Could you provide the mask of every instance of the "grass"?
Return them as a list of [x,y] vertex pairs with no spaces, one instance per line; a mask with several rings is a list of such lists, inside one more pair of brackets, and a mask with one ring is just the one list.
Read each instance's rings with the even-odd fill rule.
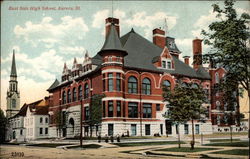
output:
[[42,147],[46,147],[55,148],[59,146],[69,145],[71,144],[54,143],[42,143],[40,144],[29,144],[26,146],[33,146]]
[[67,147],[67,149],[82,148],[86,149],[89,148],[100,148],[101,146],[102,145],[93,144],[89,144],[87,145],[82,145],[82,147],[78,146],[80,145],[75,146]]
[[248,156],[249,154],[249,150],[247,149],[235,149],[231,150],[227,150],[214,152],[210,153],[212,154],[222,154],[233,155],[237,155]]
[[[228,136],[229,139],[230,137],[230,132],[223,132],[219,133],[207,134],[203,134],[203,137],[207,138],[222,137]],[[233,132],[232,134],[233,136],[237,136],[248,135],[248,132]],[[199,134],[195,134],[195,138],[199,138],[202,136]],[[187,135],[190,137],[192,137],[192,135]]]
[[[178,141],[161,141],[159,142],[141,142],[125,143],[115,143],[113,144],[121,147],[139,146],[145,146],[160,145],[174,144],[178,144]],[[184,144],[183,140],[182,142],[181,140],[181,144]]]
[[237,147],[249,147],[249,142],[247,141],[242,141],[240,142],[235,142],[231,143],[229,142],[219,143],[215,143],[205,144],[205,146],[222,146]]
[[158,149],[154,151],[163,151],[178,152],[198,152],[203,151],[216,150],[216,148],[203,148],[197,147],[199,148],[194,148],[193,150],[189,147],[185,147],[177,148],[179,147],[174,147],[172,148]]
[[[230,142],[232,140],[228,139],[211,139],[210,141],[211,143],[220,142]],[[235,141],[240,141],[240,139],[233,139],[232,141],[234,142]]]

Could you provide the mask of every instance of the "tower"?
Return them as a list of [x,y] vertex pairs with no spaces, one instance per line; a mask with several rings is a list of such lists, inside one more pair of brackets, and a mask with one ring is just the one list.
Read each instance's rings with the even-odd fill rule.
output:
[[12,62],[11,71],[9,85],[9,89],[7,91],[7,98],[6,96],[7,102],[7,107],[6,114],[7,118],[9,118],[13,116],[18,113],[18,112],[20,108],[20,92],[18,90],[17,71],[16,73],[15,53],[13,49],[13,53]]

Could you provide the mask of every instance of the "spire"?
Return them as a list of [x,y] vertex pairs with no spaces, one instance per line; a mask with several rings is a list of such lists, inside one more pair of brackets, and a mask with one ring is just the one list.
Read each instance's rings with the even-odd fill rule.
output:
[[77,64],[76,56],[75,58],[74,56],[74,60],[73,64]]
[[106,39],[105,40],[104,44],[102,48],[98,53],[101,54],[101,52],[105,51],[109,51],[113,50],[125,52],[123,53],[127,54],[126,50],[123,49],[122,45],[117,32],[115,28],[114,24],[111,24],[111,26],[109,34],[108,34]]
[[13,50],[12,64],[11,69],[11,75],[9,76],[16,77],[17,77],[16,67],[15,58],[15,50]]
[[67,69],[67,66],[65,61],[64,66],[64,70]]

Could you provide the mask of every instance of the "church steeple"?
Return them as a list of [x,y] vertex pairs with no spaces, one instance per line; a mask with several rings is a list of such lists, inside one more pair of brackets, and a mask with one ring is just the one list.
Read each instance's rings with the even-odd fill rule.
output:
[[13,50],[12,62],[10,76],[9,86],[9,90],[7,92],[7,98],[6,96],[7,102],[7,107],[6,114],[7,118],[11,117],[17,113],[19,113],[18,112],[20,108],[20,92],[18,90],[17,72],[16,69],[15,54],[15,50]]
[[13,50],[12,64],[11,68],[11,72],[10,76],[13,77],[17,77],[16,67],[15,58],[15,50]]

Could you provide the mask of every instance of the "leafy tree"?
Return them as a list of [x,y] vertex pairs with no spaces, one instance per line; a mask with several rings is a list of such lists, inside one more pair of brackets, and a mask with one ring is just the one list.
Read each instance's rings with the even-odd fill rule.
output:
[[91,99],[90,116],[88,121],[87,122],[88,126],[89,124],[90,130],[90,137],[92,137],[92,131],[94,126],[99,126],[102,121],[102,99],[104,96],[105,95],[94,94],[91,98]]
[[[202,30],[202,33],[205,37],[204,42],[205,45],[209,45],[212,48],[204,58],[204,62],[212,61],[213,64],[218,64],[224,68],[225,68],[227,72],[226,77],[234,77],[230,79],[233,80],[238,84],[242,85],[242,86],[248,93],[248,99],[250,96],[250,52],[249,45],[250,41],[249,38],[250,34],[249,29],[250,18],[249,14],[244,13],[239,16],[237,15],[236,10],[232,7],[234,7],[235,0],[224,0],[224,6],[223,10],[217,3],[212,5],[214,11],[217,15],[217,21],[213,22],[209,25],[209,31]],[[250,100],[249,102],[249,108],[250,106]],[[250,132],[249,135],[250,138]]]
[[0,143],[3,143],[5,140],[5,135],[7,120],[7,118],[6,118],[2,109],[0,109]]
[[[168,102],[169,104],[167,105],[168,109],[168,114],[165,116],[179,125],[181,123],[185,123],[191,120],[192,124],[192,136],[191,149],[194,149],[195,140],[194,137],[194,120],[199,119],[205,118],[206,111],[204,107],[202,107],[202,104],[206,101],[206,97],[204,91],[198,86],[197,88],[190,84],[189,85],[185,87],[180,85],[181,84],[177,84],[172,92],[169,87],[163,87],[163,95],[164,101]],[[179,138],[180,133],[178,133],[179,143],[179,149],[180,147],[180,136]]]

